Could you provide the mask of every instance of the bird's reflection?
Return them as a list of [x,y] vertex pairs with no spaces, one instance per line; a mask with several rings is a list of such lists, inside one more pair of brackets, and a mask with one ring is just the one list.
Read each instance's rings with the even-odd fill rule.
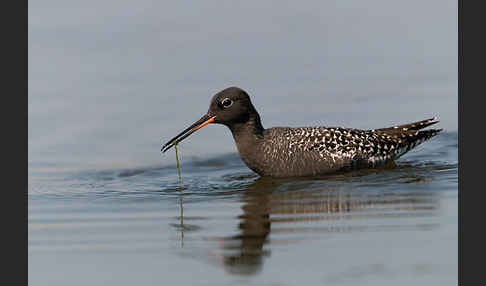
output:
[[[270,256],[271,252],[266,246],[269,242],[269,236],[271,232],[277,236],[284,237],[279,240],[288,240],[289,234],[297,234],[301,232],[332,233],[337,232],[380,231],[407,226],[398,223],[382,226],[342,223],[343,219],[370,218],[381,218],[401,216],[423,216],[432,215],[438,206],[438,199],[432,194],[412,192],[364,192],[347,188],[343,190],[332,183],[314,181],[296,181],[259,178],[243,190],[242,198],[243,204],[242,208],[243,214],[239,216],[239,234],[234,236],[219,238],[222,243],[222,265],[226,271],[233,274],[250,275],[257,273],[261,270],[265,257]],[[326,223],[316,224],[304,224],[300,222],[312,222],[326,220]],[[278,243],[279,238],[272,239],[272,243]]]
[[[237,235],[217,237],[212,241],[217,241],[219,247],[209,249],[209,261],[221,266],[229,273],[240,275],[252,275],[261,271],[265,261],[271,254],[270,245],[286,244],[307,239],[321,239],[327,235],[345,232],[369,232],[429,229],[439,226],[432,220],[397,220],[392,218],[434,216],[439,206],[439,197],[437,192],[421,191],[420,185],[409,188],[410,183],[426,185],[430,178],[430,171],[438,167],[434,166],[423,169],[410,166],[401,166],[388,173],[374,170],[342,175],[337,174],[331,177],[306,179],[276,179],[261,177],[246,185],[239,185],[242,189],[231,189],[232,194],[237,195],[242,203],[241,209],[243,213],[238,216]],[[178,228],[181,236],[181,247],[184,247],[184,232],[200,229],[197,225],[189,225],[184,222],[182,195],[181,196]],[[228,178],[228,181],[248,180],[247,177]],[[196,255],[192,248],[188,253]]]
[[242,207],[243,214],[238,217],[241,221],[238,226],[240,234],[222,239],[224,252],[223,259],[223,266],[233,273],[250,274],[259,270],[262,263],[263,256],[270,254],[262,248],[263,247],[271,230],[270,213],[269,209],[271,197],[271,189],[267,192],[254,192],[251,188],[246,190],[243,198],[244,204]]

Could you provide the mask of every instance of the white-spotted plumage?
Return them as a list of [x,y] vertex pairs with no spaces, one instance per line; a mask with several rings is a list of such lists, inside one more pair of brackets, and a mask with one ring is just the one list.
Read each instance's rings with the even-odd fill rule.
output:
[[266,129],[264,135],[262,161],[273,162],[265,167],[266,172],[272,175],[272,166],[278,166],[279,173],[284,173],[282,169],[288,169],[288,173],[296,174],[303,173],[320,174],[325,170],[334,171],[340,169],[366,167],[374,167],[399,158],[410,150],[438,133],[441,129],[418,131],[425,127],[437,123],[436,118],[388,128],[365,130],[337,127],[301,127],[297,128],[277,127]]

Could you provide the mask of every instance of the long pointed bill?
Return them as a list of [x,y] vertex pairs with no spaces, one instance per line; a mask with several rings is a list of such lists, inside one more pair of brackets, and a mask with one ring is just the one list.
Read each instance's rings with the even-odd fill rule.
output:
[[216,116],[210,116],[206,114],[200,119],[192,125],[170,140],[162,147],[161,152],[165,152],[169,149],[176,144],[180,142],[193,133],[208,124],[214,122],[214,120]]

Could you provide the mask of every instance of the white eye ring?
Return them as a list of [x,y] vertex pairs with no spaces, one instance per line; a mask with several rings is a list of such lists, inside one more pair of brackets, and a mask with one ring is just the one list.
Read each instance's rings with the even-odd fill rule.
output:
[[227,98],[226,98],[221,101],[221,105],[225,108],[226,108],[230,107],[233,103],[233,101],[231,99]]

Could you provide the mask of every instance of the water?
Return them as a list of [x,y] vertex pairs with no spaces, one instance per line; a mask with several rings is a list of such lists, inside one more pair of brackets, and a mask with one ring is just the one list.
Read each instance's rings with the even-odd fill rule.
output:
[[[320,1],[292,2],[248,1],[230,4],[226,2],[138,1],[57,1],[29,1],[29,158],[28,223],[29,285],[294,285],[305,284],[330,285],[457,285],[457,185],[457,3],[453,1],[412,1],[396,3],[381,1],[327,3]],[[161,144],[206,113],[211,95],[232,84],[247,89],[266,126],[335,125],[360,128],[379,128],[439,116],[444,132],[402,157],[395,168],[366,170],[309,179],[263,179],[249,170],[238,157],[230,132],[223,126],[209,125],[179,144],[182,168],[182,186],[178,179],[174,152],[160,153]]]

